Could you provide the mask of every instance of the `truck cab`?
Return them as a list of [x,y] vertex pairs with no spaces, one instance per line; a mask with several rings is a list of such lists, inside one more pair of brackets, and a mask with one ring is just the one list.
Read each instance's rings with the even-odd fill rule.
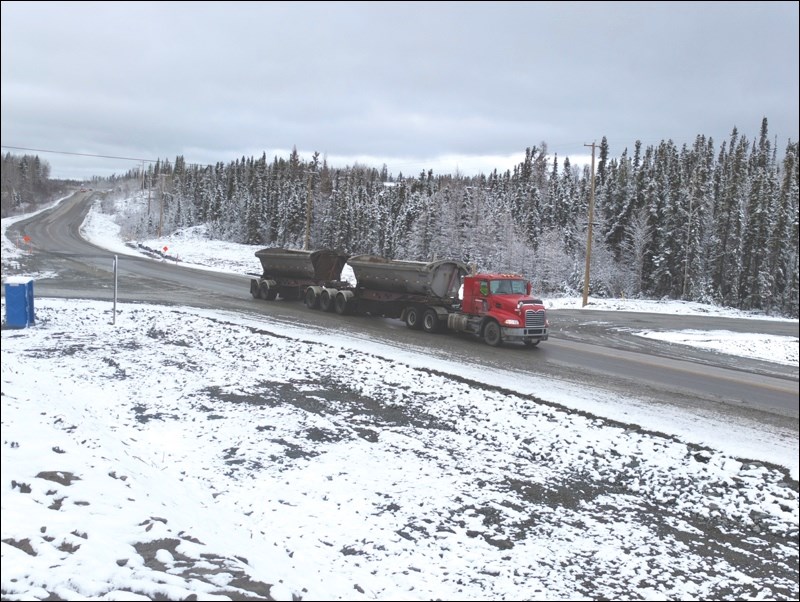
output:
[[534,346],[549,337],[549,324],[543,302],[539,299],[532,297],[530,282],[518,275],[481,273],[465,277],[462,298],[462,312],[470,316],[471,320],[480,319],[480,331],[489,345],[498,345],[503,341],[517,341],[529,346]]

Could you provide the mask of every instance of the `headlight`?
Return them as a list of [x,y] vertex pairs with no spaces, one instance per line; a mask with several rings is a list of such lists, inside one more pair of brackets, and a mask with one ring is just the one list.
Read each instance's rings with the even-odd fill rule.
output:
[[519,326],[520,322],[516,319],[506,319],[504,322],[505,325],[512,326]]

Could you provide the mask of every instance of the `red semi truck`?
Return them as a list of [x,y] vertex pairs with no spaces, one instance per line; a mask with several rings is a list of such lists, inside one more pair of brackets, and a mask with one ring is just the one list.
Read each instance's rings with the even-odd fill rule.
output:
[[[549,324],[543,302],[531,296],[531,284],[517,274],[471,273],[465,264],[452,260],[426,262],[391,260],[372,255],[349,256],[333,250],[302,251],[278,248],[268,248],[255,252],[263,267],[262,277],[251,279],[251,295],[257,299],[302,299],[308,308],[335,312],[343,315],[353,313],[402,319],[408,327],[434,333],[446,330],[470,333],[482,338],[492,347],[507,342],[518,342],[529,347],[549,338]],[[352,269],[356,283],[342,281],[342,272],[346,265]]]

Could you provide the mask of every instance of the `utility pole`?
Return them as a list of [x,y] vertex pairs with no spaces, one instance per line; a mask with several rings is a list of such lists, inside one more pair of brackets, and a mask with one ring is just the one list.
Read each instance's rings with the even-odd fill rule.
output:
[[594,141],[591,145],[587,144],[583,145],[592,148],[591,177],[591,189],[588,213],[587,244],[584,283],[582,305],[584,308],[588,303],[588,295],[590,276],[591,250],[593,231],[593,217],[594,207],[595,185],[595,144]]
[[309,250],[310,246],[310,238],[312,215],[313,208],[312,204],[311,183],[312,172],[308,172],[307,177],[307,195],[306,218],[305,231],[304,250]]
[[684,272],[682,296],[683,299],[687,299],[689,264],[690,257],[691,239],[692,211],[692,195],[690,191],[689,200],[687,226],[686,243],[684,265]]
[[306,215],[305,232],[304,249],[309,251],[311,240],[311,227],[313,219],[313,204],[312,185],[313,177],[320,173],[314,169],[306,169],[307,179],[307,194]]
[[159,177],[159,204],[160,206],[159,215],[158,238],[161,238],[162,234],[163,221],[164,203],[164,179],[167,175],[160,172]]

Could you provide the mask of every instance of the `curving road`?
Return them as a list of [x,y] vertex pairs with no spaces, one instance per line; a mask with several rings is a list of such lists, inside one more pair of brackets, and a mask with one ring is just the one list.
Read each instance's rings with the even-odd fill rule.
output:
[[[628,330],[722,329],[798,337],[798,323],[763,320],[740,320],[712,317],[571,310],[550,310],[551,339],[532,349],[512,347],[493,348],[470,336],[454,334],[434,335],[407,329],[400,321],[331,314],[308,310],[301,302],[253,300],[249,292],[249,276],[211,272],[132,256],[119,256],[117,299],[127,302],[153,302],[268,314],[271,319],[307,325],[385,341],[389,344],[462,363],[477,371],[505,370],[578,383],[662,402],[739,414],[798,431],[798,368],[715,353],[634,336]],[[88,211],[100,193],[78,193],[53,208],[8,227],[8,237],[14,241],[28,235],[31,247],[20,262],[19,273],[57,273],[57,277],[36,281],[35,294],[54,297],[112,299],[114,295],[113,253],[81,239],[80,228]]]

